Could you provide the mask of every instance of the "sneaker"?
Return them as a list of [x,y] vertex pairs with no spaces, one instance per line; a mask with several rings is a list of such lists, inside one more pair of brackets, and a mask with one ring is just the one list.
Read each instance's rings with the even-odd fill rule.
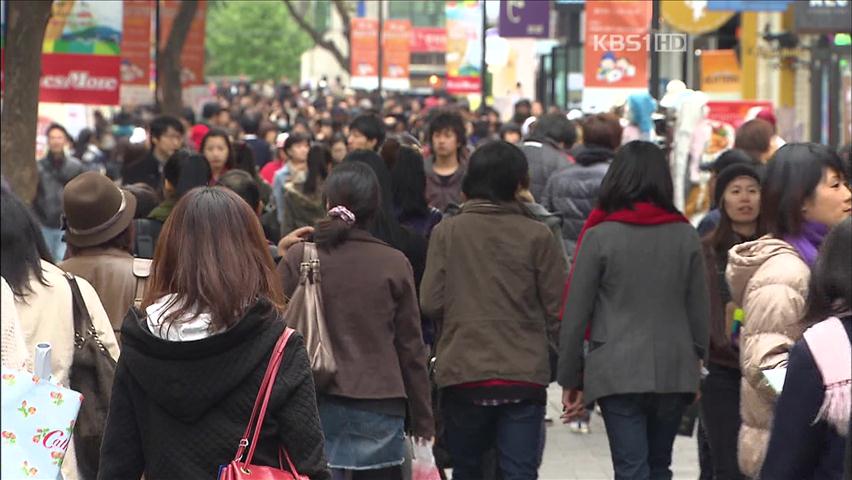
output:
[[590,430],[589,423],[584,421],[579,421],[578,424],[578,430],[580,434],[589,434]]

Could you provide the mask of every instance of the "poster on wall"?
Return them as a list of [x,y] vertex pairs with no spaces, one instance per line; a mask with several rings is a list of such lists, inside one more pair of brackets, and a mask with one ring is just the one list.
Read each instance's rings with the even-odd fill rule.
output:
[[43,102],[113,105],[119,103],[120,69],[120,49],[122,40],[123,6],[120,0],[104,1],[70,0],[54,2],[51,16],[44,35],[39,99]]
[[350,82],[352,88],[371,90],[377,88],[378,82],[378,20],[371,18],[352,18],[350,26],[350,45],[351,49],[350,62],[350,69],[351,73]]
[[584,48],[584,86],[582,106],[583,110],[592,112],[609,110],[617,100],[626,98],[630,94],[648,90],[648,63],[652,37],[649,33],[652,9],[651,2],[635,1],[608,2],[600,0],[591,0],[586,3],[585,41]]
[[393,19],[384,21],[383,38],[383,87],[392,90],[410,90],[410,56],[412,29],[410,20],[404,19]]
[[701,90],[712,100],[739,100],[741,96],[741,88],[740,67],[734,50],[727,49],[725,50],[703,50],[700,58],[701,72]]
[[121,76],[120,101],[122,105],[136,105],[154,102],[154,94],[152,80],[152,18],[155,8],[154,0],[124,0],[123,33],[121,47]]
[[476,0],[449,0],[445,7],[447,37],[446,66],[447,70],[446,89],[449,93],[457,94],[480,93],[481,89],[482,20],[482,5]]

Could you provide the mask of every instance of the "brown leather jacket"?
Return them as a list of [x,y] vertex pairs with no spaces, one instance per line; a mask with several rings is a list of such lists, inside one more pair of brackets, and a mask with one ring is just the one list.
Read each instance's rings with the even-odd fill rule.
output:
[[85,279],[92,285],[99,296],[112,325],[117,339],[120,341],[120,331],[123,320],[129,309],[136,302],[140,302],[150,270],[151,259],[136,259],[129,253],[116,248],[106,248],[94,247],[77,251],[75,256],[64,261],[58,266],[62,269]]

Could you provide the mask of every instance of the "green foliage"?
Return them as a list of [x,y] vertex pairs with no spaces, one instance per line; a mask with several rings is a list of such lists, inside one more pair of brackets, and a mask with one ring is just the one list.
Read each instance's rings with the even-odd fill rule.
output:
[[304,33],[290,16],[283,2],[271,0],[263,1],[219,0],[209,4],[206,29],[206,75],[224,75],[230,76],[243,74],[254,80],[278,79],[282,76],[298,79],[300,74],[300,55],[313,45],[310,37]]

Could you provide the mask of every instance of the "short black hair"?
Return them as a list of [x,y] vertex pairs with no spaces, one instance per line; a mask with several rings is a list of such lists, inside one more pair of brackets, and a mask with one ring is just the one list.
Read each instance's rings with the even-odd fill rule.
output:
[[185,133],[183,124],[175,117],[168,115],[160,115],[152,120],[149,127],[151,137],[159,139],[164,134],[165,134],[170,127],[182,135]]
[[429,214],[429,209],[425,195],[426,179],[424,167],[424,160],[421,154],[413,148],[405,146],[399,146],[395,162],[391,171],[394,207],[398,209],[400,220],[423,217]]
[[330,149],[320,142],[310,147],[307,158],[307,176],[303,188],[303,192],[308,195],[314,195],[320,188],[320,182],[326,180],[328,176],[328,167],[333,161],[331,154]]
[[458,112],[450,110],[444,110],[436,113],[429,123],[427,135],[427,142],[431,145],[432,139],[435,133],[446,130],[451,130],[455,135],[457,139],[458,145],[460,151],[464,148],[467,142],[466,131],[463,118]]
[[669,166],[663,151],[653,143],[645,141],[632,141],[621,147],[617,152],[614,159],[601,183],[597,207],[608,213],[625,209],[633,209],[633,205],[638,202],[650,202],[672,213],[678,212],[673,202],[674,189]]
[[533,137],[541,139],[548,139],[557,143],[563,143],[566,148],[570,148],[576,142],[577,136],[576,125],[563,114],[559,113],[550,113],[544,115],[537,119]]
[[75,143],[73,138],[68,131],[64,126],[58,123],[54,122],[49,125],[45,131],[46,137],[53,130],[60,130],[64,135],[69,143]]
[[299,143],[307,143],[310,147],[311,139],[308,135],[297,132],[288,135],[284,143],[283,150],[287,151],[293,146]]
[[218,114],[223,110],[222,106],[215,102],[208,102],[203,105],[202,110],[202,117],[207,120],[211,119],[213,117]]
[[369,113],[359,115],[350,123],[349,128],[350,131],[354,130],[359,132],[365,136],[368,140],[376,140],[376,144],[373,150],[378,151],[384,141],[386,133],[384,123],[376,114]]
[[191,153],[186,150],[178,150],[168,159],[163,168],[163,178],[171,183],[175,189],[177,200],[190,190],[196,187],[208,185],[212,177],[212,172],[208,161],[200,154]]
[[494,202],[510,202],[514,200],[518,188],[527,186],[529,182],[528,162],[522,151],[516,146],[504,141],[497,140],[482,144],[472,155],[469,161],[467,171],[462,183],[462,191],[468,199],[482,199]]
[[832,169],[845,178],[846,173],[841,160],[835,151],[826,146],[814,143],[790,143],[781,147],[772,157],[765,172],[761,195],[761,221],[764,231],[778,238],[788,235],[798,235],[801,231],[804,220],[802,209],[804,202],[813,195],[824,174],[824,169]]
[[253,211],[257,211],[260,205],[261,198],[259,186],[253,177],[247,171],[235,169],[228,171],[221,175],[217,182],[217,184],[226,188],[234,192],[249,204]]
[[196,121],[196,115],[194,111],[191,107],[184,107],[181,111],[181,117],[185,120],[191,125],[195,125]]

